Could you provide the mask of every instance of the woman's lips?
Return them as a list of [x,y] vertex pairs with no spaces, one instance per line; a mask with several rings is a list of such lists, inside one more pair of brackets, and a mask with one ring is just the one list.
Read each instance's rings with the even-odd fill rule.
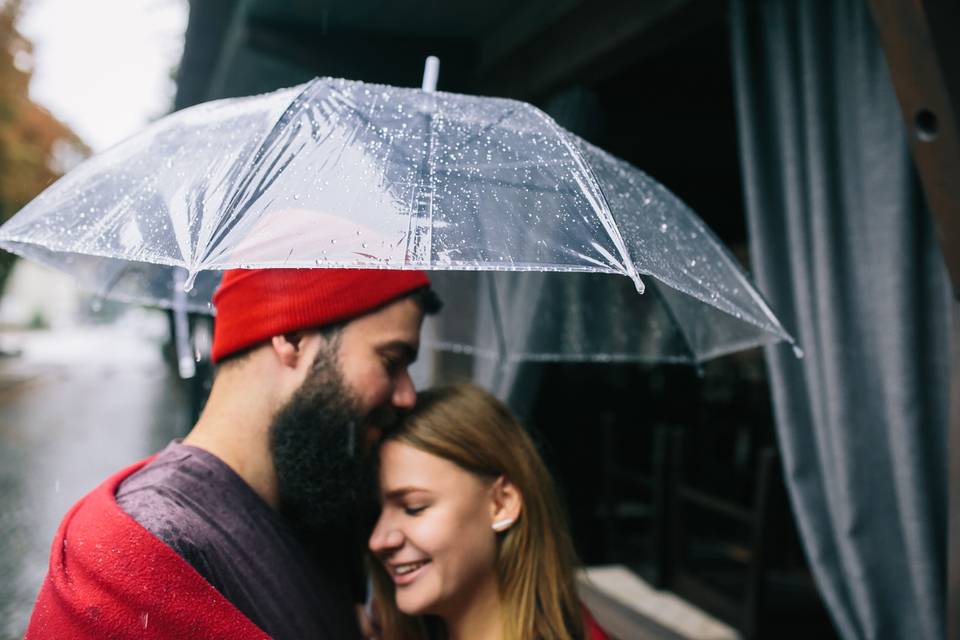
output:
[[390,567],[390,572],[396,586],[408,585],[417,579],[431,560],[422,560],[416,562],[395,564]]

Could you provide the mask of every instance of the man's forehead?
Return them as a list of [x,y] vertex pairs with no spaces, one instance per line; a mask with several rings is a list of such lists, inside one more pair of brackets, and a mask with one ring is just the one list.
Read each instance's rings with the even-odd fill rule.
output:
[[387,304],[356,319],[355,322],[374,324],[385,327],[394,327],[400,330],[413,330],[419,333],[420,324],[423,318],[423,313],[419,306],[410,297],[405,297]]
[[346,325],[346,330],[355,334],[365,335],[369,338],[385,345],[389,343],[405,343],[415,350],[419,347],[419,340],[420,330],[423,318],[423,312],[415,302],[408,298],[404,298],[353,320]]

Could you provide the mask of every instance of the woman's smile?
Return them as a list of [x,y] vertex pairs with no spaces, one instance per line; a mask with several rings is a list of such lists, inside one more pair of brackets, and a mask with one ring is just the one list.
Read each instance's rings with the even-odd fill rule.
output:
[[398,587],[408,585],[415,581],[423,572],[431,561],[428,559],[418,561],[403,563],[391,563],[389,566],[391,575],[395,583]]

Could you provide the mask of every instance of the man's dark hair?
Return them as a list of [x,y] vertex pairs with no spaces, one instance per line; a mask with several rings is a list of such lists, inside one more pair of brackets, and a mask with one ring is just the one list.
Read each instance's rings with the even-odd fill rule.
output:
[[443,302],[436,292],[428,285],[413,291],[405,296],[412,299],[426,316],[431,316],[440,312],[443,307]]

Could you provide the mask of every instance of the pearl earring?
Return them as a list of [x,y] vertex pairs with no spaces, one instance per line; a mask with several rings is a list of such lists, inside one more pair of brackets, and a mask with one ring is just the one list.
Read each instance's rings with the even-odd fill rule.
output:
[[513,524],[514,520],[511,518],[506,518],[497,521],[492,524],[492,529],[495,531],[500,532],[505,530]]

